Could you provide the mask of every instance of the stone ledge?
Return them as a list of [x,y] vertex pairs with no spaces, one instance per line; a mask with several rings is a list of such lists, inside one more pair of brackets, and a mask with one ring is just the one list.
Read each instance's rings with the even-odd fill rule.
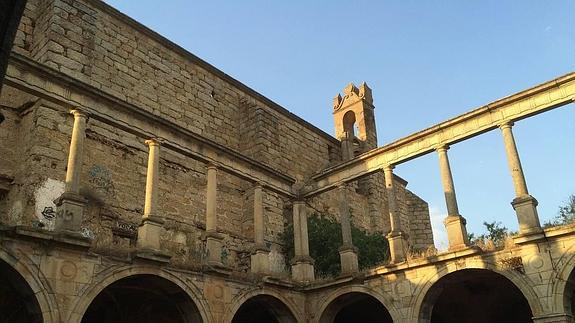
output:
[[139,249],[141,250],[136,250],[133,254],[133,258],[136,259],[141,259],[154,262],[163,263],[169,263],[172,256],[169,254],[165,252],[159,250],[147,249]]
[[74,249],[88,250],[92,245],[92,240],[76,232],[56,232],[43,230],[25,226],[6,226],[2,225],[0,228],[0,233],[1,233],[7,236],[18,237],[31,240],[39,240],[48,241],[53,243],[65,245]]

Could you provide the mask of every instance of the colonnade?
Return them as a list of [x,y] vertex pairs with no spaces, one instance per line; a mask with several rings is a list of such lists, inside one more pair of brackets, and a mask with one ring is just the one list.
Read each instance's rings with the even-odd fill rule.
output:
[[[55,230],[60,233],[78,237],[80,231],[86,200],[80,194],[80,174],[83,157],[85,132],[88,114],[80,110],[73,110],[74,121],[67,167],[65,191],[56,202],[58,207]],[[537,200],[529,194],[512,130],[513,123],[505,123],[500,125],[510,172],[515,192],[515,198],[511,203],[517,215],[519,226],[519,235],[515,242],[523,242],[542,237],[542,231],[537,213]],[[159,168],[161,141],[156,138],[145,141],[149,149],[144,210],[138,231],[137,244],[139,252],[169,259],[169,255],[162,252],[160,246],[160,235],[164,221],[162,214],[158,210],[158,194]],[[448,145],[438,145],[436,149],[438,156],[441,178],[448,214],[444,221],[449,241],[449,250],[457,250],[469,247],[466,229],[466,221],[459,211],[454,183],[448,156]],[[222,260],[223,236],[218,233],[217,194],[218,165],[209,163],[206,167],[207,180],[206,191],[206,227],[205,236],[208,266],[224,267]],[[301,198],[293,201],[293,216],[295,256],[292,262],[292,277],[298,281],[310,281],[314,279],[313,261],[309,253],[306,202]],[[390,248],[390,259],[392,264],[406,261],[408,244],[397,205],[394,183],[394,165],[390,164],[383,167],[389,211],[390,231],[387,235]],[[265,243],[264,212],[264,188],[262,183],[255,182],[253,187],[254,243],[251,258],[251,270],[255,273],[269,273],[269,250]],[[340,211],[343,243],[340,251],[342,274],[358,272],[357,250],[353,245],[350,222],[347,183],[339,186]]]

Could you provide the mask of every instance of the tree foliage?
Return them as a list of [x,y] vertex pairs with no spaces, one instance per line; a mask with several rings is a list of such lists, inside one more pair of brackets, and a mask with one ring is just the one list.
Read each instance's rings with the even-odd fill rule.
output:
[[[339,275],[341,268],[340,264],[339,249],[342,244],[342,238],[341,225],[330,216],[319,214],[312,214],[308,219],[308,229],[310,256],[315,260],[315,271],[317,276],[335,276]],[[388,259],[389,249],[386,238],[380,233],[368,233],[358,228],[352,222],[351,226],[353,243],[358,249],[358,260],[360,269],[371,267]],[[294,256],[293,231],[293,225],[289,224],[285,229],[280,238],[284,246],[284,255],[287,264]]]
[[512,234],[505,226],[503,226],[501,222],[495,221],[491,222],[491,223],[484,221],[483,224],[485,226],[487,233],[482,234],[476,237],[474,233],[469,233],[468,237],[471,242],[477,244],[485,244],[486,241],[490,241],[497,247],[503,246],[507,237]]
[[575,194],[572,194],[565,203],[563,206],[559,206],[558,215],[554,219],[549,221],[544,224],[545,227],[563,225],[568,224],[575,223]]

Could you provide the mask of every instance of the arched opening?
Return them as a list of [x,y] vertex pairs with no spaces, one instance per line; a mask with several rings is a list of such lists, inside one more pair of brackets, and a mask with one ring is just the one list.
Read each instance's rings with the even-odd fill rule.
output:
[[566,282],[565,289],[563,295],[564,304],[563,302],[565,314],[566,313],[575,316],[575,268],[570,274]]
[[42,322],[42,311],[33,291],[25,280],[14,268],[4,261],[0,260],[0,323],[11,323],[15,322],[20,323],[30,323]]
[[287,306],[281,300],[269,295],[258,295],[251,298],[242,304],[235,314],[232,320],[232,323],[297,323],[296,319]]
[[343,128],[347,135],[347,138],[355,138],[356,135],[355,131],[355,127],[356,117],[354,112],[352,111],[348,111],[344,114],[343,119]]
[[472,323],[495,322],[517,323],[532,322],[532,312],[527,300],[517,286],[504,276],[489,270],[481,269],[468,269],[451,273],[438,280],[430,289],[425,297],[420,314],[420,322],[444,323],[451,322]]
[[340,296],[330,303],[324,311],[320,319],[319,323],[355,323],[359,322],[366,323],[392,323],[393,321],[390,314],[383,304],[374,297],[364,293],[356,292],[352,292]]
[[196,306],[187,293],[178,286],[166,279],[152,275],[143,274],[126,277],[111,284],[99,293],[87,309],[82,319],[82,323],[97,323],[101,322],[114,323],[126,322],[141,323],[201,323],[202,319]]
[[356,119],[356,114],[352,111],[347,111],[343,117],[343,127],[345,138],[348,142],[350,151],[353,155],[352,157],[357,155],[361,153],[362,148],[361,143],[358,137],[359,131],[357,128]]

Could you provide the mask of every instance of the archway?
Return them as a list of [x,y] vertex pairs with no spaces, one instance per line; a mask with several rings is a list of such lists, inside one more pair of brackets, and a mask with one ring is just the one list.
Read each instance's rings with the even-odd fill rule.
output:
[[249,299],[241,305],[235,314],[232,320],[232,323],[296,323],[297,321],[293,314],[283,302],[276,298],[270,295],[258,295]]
[[575,316],[575,268],[569,275],[568,279],[565,283],[565,288],[563,294],[563,305],[565,313]]
[[355,113],[352,111],[348,111],[344,114],[343,119],[343,130],[347,133],[347,137],[349,138],[353,138],[357,135],[355,130],[356,118]]
[[33,291],[22,276],[6,262],[0,260],[0,323],[14,322],[19,323],[29,322],[34,323],[39,322],[43,322],[42,311]]
[[82,323],[94,323],[101,322],[118,323],[122,322],[145,323],[201,323],[202,319],[195,304],[185,291],[172,282],[164,278],[147,274],[139,274],[120,279],[103,289],[92,302],[86,311],[82,319]]
[[486,269],[466,269],[447,274],[436,282],[429,290],[425,296],[420,314],[420,322],[444,323],[453,322],[469,323],[492,322],[520,323],[527,322],[532,322],[532,312],[527,300],[518,287],[502,275]]
[[364,293],[356,292],[351,292],[340,296],[339,296],[328,305],[320,317],[320,323],[353,323],[357,322],[374,323],[392,323],[393,321],[391,315],[383,304],[374,297]]

